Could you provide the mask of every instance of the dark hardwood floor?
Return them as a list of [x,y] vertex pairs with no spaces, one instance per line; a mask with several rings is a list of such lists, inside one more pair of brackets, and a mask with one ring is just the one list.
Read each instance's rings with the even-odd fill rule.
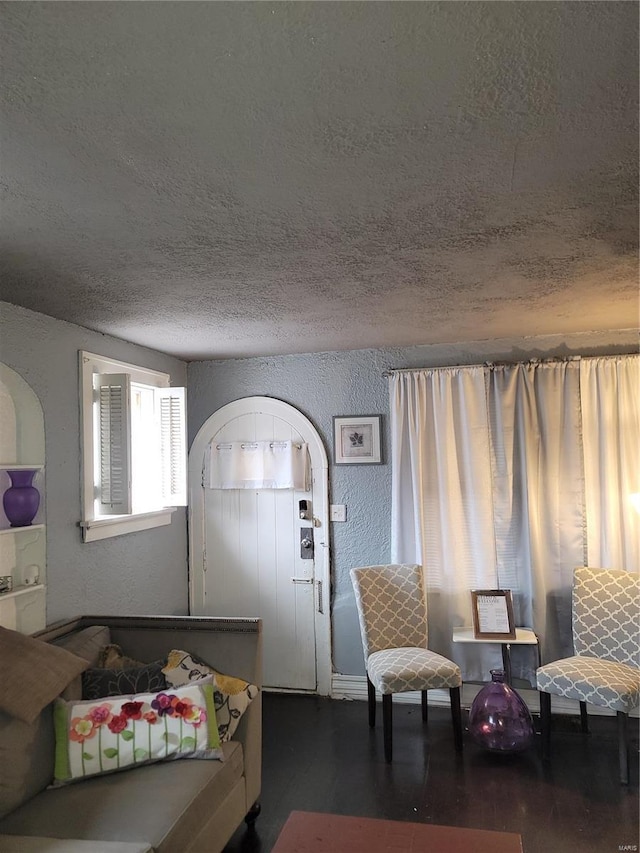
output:
[[270,693],[264,695],[262,811],[253,832],[240,827],[225,849],[226,853],[268,853],[292,809],[515,832],[522,834],[524,853],[615,853],[638,850],[638,733],[635,719],[631,726],[633,744],[629,787],[619,785],[615,717],[591,717],[591,735],[581,735],[578,718],[555,716],[551,763],[545,766],[539,757],[539,743],[526,753],[512,756],[496,756],[475,745],[466,731],[462,756],[455,755],[449,711],[430,706],[428,730],[423,728],[419,705],[394,704],[394,759],[391,765],[384,763],[380,712],[375,730],[368,727],[366,703]]

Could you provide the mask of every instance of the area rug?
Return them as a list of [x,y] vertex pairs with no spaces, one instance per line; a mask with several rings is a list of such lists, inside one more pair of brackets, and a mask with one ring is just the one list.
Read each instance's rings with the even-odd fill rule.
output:
[[287,820],[271,853],[523,853],[522,842],[519,834],[386,820],[297,811],[293,811]]

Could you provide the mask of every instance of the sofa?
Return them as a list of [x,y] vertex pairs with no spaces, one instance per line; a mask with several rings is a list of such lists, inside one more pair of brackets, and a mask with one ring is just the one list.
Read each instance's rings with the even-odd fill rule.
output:
[[[0,799],[7,813],[0,820],[0,852],[7,853],[211,853],[220,852],[244,819],[250,827],[257,816],[261,782],[262,672],[261,619],[143,616],[84,616],[55,624],[31,636],[83,659],[79,669],[97,665],[99,651],[109,644],[118,645],[126,655],[145,663],[168,657],[171,649],[184,649],[219,672],[246,680],[259,688],[241,717],[230,741],[220,744],[224,760],[183,760],[160,761],[86,778],[53,788],[55,742],[54,717],[62,703],[49,702],[32,722],[26,722],[0,709]],[[60,694],[68,702],[82,699],[81,675],[76,675]]]

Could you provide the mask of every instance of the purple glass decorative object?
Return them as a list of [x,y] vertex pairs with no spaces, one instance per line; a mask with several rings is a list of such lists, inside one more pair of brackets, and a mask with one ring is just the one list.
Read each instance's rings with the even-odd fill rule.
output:
[[31,484],[38,469],[26,469],[18,470],[14,469],[7,471],[11,481],[11,486],[3,493],[3,505],[5,513],[11,527],[17,527],[30,526],[38,510],[40,501],[40,495],[37,488]]
[[517,692],[504,682],[504,670],[491,670],[492,680],[481,689],[474,699],[470,710],[468,728],[475,742],[492,752],[505,753],[513,753],[525,750],[532,744],[535,732],[531,714],[526,704]]

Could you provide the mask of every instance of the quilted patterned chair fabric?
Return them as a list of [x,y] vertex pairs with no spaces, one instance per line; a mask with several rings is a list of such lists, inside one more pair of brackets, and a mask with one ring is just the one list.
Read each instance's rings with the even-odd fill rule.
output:
[[572,596],[572,621],[574,656],[546,664],[537,670],[537,685],[540,695],[543,756],[548,759],[550,751],[551,694],[579,700],[583,732],[588,732],[587,703],[611,709],[617,713],[621,782],[628,783],[628,713],[640,704],[640,576],[626,571],[585,567],[575,569]]
[[395,565],[354,568],[350,573],[355,593],[367,673],[369,724],[375,726],[376,702],[376,689],[382,694],[385,759],[392,761],[392,694],[409,691],[420,691],[422,698],[422,718],[426,721],[428,716],[427,691],[433,688],[449,688],[456,750],[462,750],[462,726],[460,704],[460,688],[462,681],[459,667],[451,661],[427,648],[428,634],[426,601],[422,569],[416,565]]

